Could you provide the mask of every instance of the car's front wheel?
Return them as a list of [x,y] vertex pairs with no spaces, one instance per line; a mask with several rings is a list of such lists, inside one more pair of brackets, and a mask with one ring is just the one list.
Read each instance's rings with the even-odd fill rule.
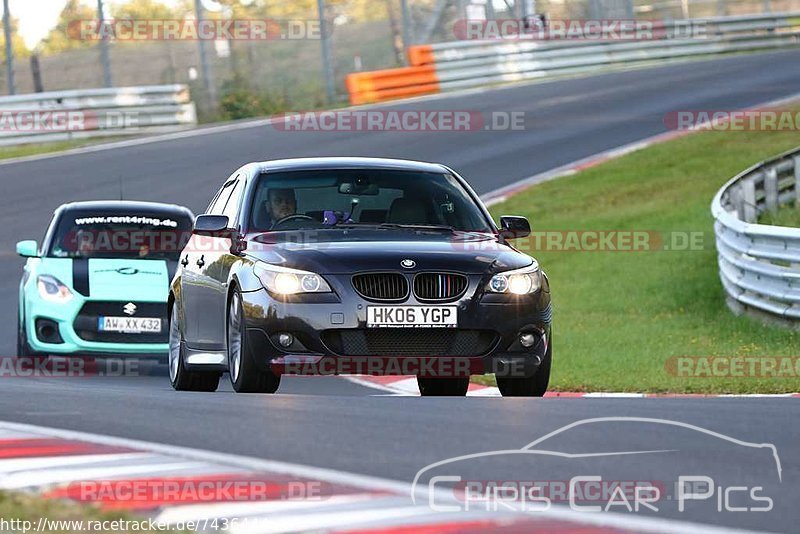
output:
[[469,384],[469,377],[461,378],[451,378],[423,377],[417,376],[417,382],[421,396],[465,396],[467,392]]
[[229,373],[232,386],[237,393],[275,393],[280,385],[280,375],[273,374],[269,368],[260,368],[251,352],[248,342],[241,295],[238,291],[234,291],[231,297],[228,310],[227,333],[227,348]]
[[179,321],[178,305],[176,301],[171,308],[169,327],[169,349],[168,358],[170,382],[173,388],[180,391],[191,391],[214,392],[218,387],[220,376],[220,372],[202,372],[190,371],[186,369],[184,359],[184,346]]
[[23,367],[34,367],[44,365],[47,361],[49,357],[47,354],[37,353],[30,349],[27,340],[27,335],[23,324],[18,315],[17,318],[18,322],[17,335],[17,345],[16,356]]
[[546,392],[548,387],[550,375],[552,356],[552,337],[549,341],[547,350],[540,366],[532,376],[528,377],[496,377],[497,385],[503,397],[542,397]]

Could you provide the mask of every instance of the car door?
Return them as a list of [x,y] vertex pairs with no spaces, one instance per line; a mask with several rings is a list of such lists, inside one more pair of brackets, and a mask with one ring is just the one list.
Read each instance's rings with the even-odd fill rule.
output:
[[[210,343],[217,347],[226,347],[226,341],[228,273],[232,264],[238,258],[230,252],[232,242],[231,237],[210,237],[210,249],[205,255],[205,265],[200,268],[205,296],[201,317],[200,327]],[[219,214],[227,216],[229,220],[228,228],[237,228],[237,216],[245,181],[237,175],[233,179],[231,190]]]
[[[211,321],[205,316],[215,303],[213,285],[208,277],[209,259],[215,245],[215,239],[207,236],[193,234],[183,252],[180,259],[181,275],[181,297],[183,308],[184,337],[188,346],[201,350],[222,350],[217,336],[208,330]],[[234,181],[228,180],[217,193],[204,214],[221,214],[234,186]]]

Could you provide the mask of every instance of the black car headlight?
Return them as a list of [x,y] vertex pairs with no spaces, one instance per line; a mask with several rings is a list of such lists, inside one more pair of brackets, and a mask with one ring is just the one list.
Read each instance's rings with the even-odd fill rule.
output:
[[254,264],[254,273],[269,292],[281,295],[288,295],[304,293],[320,293],[331,292],[331,288],[322,276],[315,273],[268,264],[260,261]]
[[524,268],[500,273],[496,274],[492,277],[487,285],[486,290],[492,293],[508,293],[518,295],[530,294],[538,291],[541,286],[541,274],[538,263],[534,261],[531,265]]

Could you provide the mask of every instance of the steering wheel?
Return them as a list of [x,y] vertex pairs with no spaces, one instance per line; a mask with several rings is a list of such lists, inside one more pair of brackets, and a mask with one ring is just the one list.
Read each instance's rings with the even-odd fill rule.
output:
[[303,220],[314,221],[312,217],[302,214],[294,214],[282,218],[276,221],[271,225],[270,229],[273,229],[277,227],[286,223],[294,220],[299,221]]

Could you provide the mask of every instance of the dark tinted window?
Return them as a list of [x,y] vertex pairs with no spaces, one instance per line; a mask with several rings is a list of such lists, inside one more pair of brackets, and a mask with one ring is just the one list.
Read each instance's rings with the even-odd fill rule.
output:
[[346,169],[262,173],[255,189],[250,217],[250,228],[258,230],[322,229],[340,224],[367,225],[393,224],[398,225],[425,225],[448,226],[457,230],[486,232],[492,230],[482,212],[456,178],[449,174],[375,169],[360,170]]
[[168,259],[176,259],[191,234],[192,219],[184,213],[142,213],[133,209],[129,211],[82,212],[74,211],[63,213],[60,217],[48,252],[48,256],[59,257]]

